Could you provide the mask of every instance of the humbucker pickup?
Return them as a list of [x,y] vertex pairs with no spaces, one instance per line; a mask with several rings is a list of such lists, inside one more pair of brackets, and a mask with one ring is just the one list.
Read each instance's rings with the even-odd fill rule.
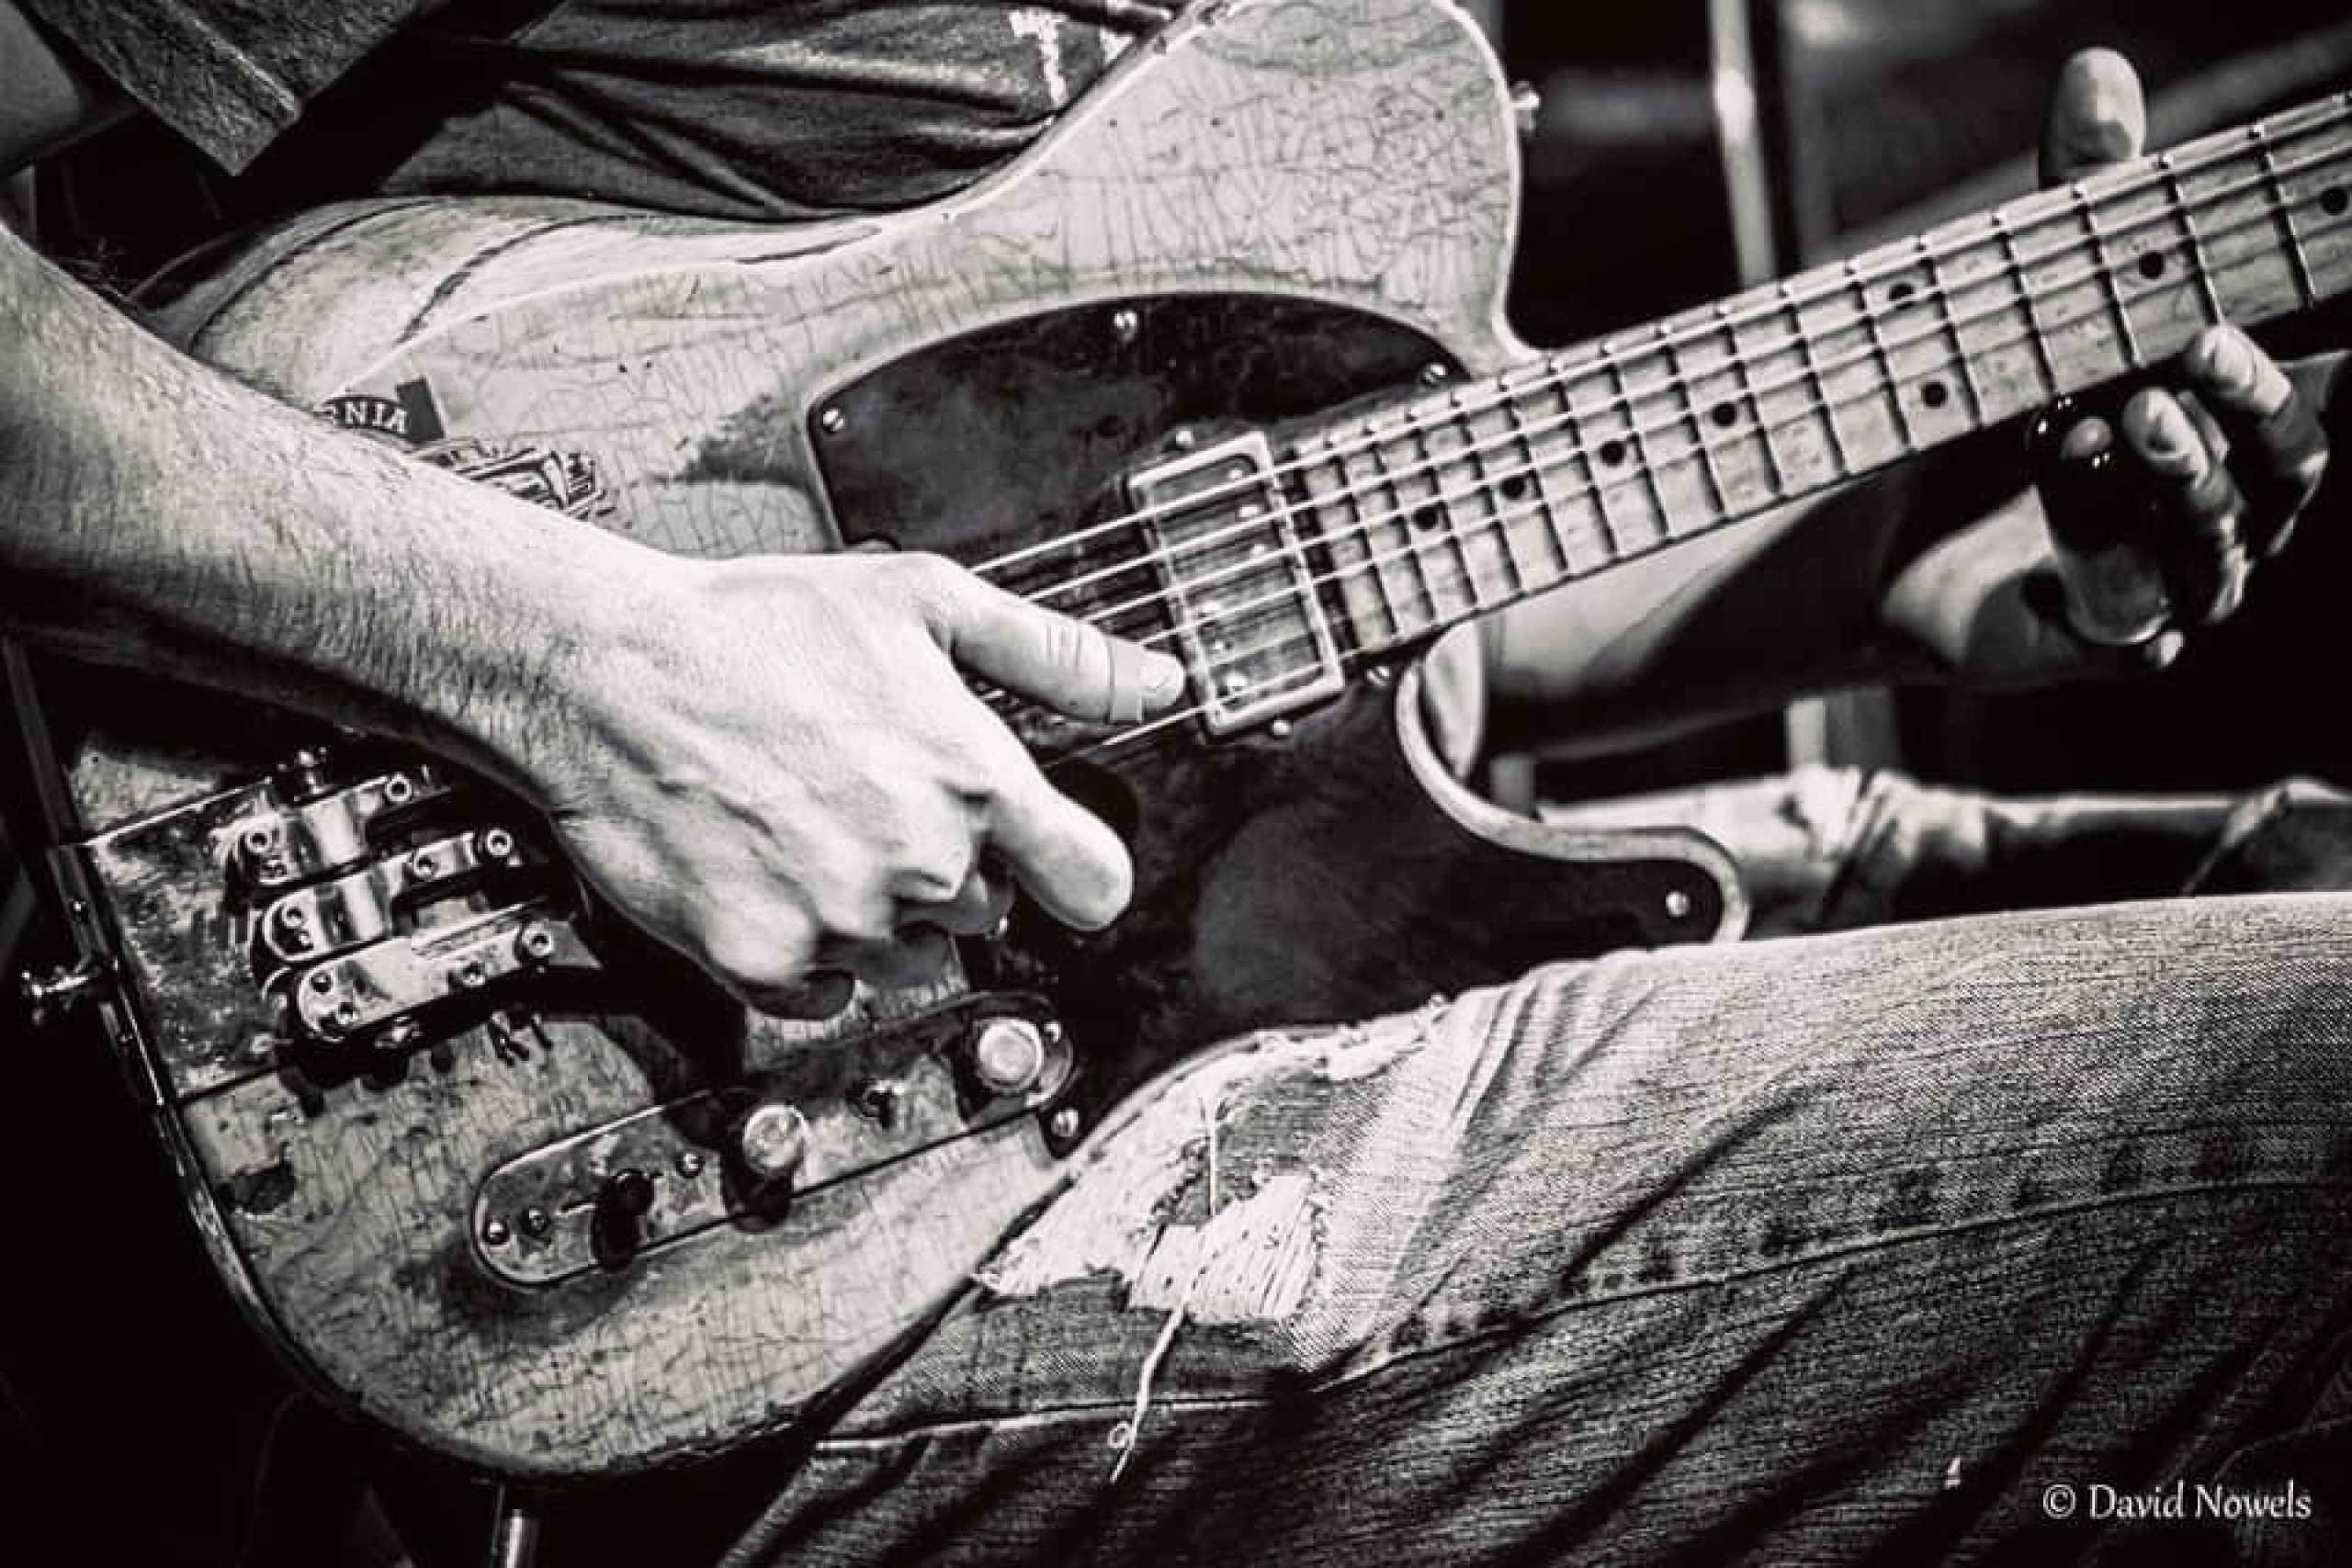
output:
[[1334,634],[1277,478],[1267,436],[1254,431],[1136,471],[1126,481],[1127,495],[1145,520],[1188,667],[1199,673],[1197,692],[1204,725],[1212,736],[1227,735],[1326,701],[1344,690],[1345,675]]

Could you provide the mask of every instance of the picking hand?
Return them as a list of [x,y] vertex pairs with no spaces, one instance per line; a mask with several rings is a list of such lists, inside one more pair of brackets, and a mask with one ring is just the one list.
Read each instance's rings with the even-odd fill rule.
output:
[[1183,684],[1177,661],[1008,595],[935,556],[848,554],[702,562],[660,557],[644,635],[619,648],[580,649],[561,683],[567,709],[530,781],[583,874],[647,929],[699,962],[742,1000],[769,1011],[821,1016],[846,999],[846,985],[809,982],[822,969],[894,987],[935,974],[953,933],[982,932],[1005,916],[1017,882],[1053,917],[1085,929],[1107,924],[1127,903],[1133,874],[1123,845],[1106,826],[1052,787],[1014,737],[963,683],[957,666],[1080,719],[1130,719],[1171,703]]
[[[2165,381],[2137,389],[2111,413],[2090,413],[2063,405],[2047,412],[2034,433],[2037,475],[2065,587],[2066,627],[2095,647],[2140,649],[2142,660],[2167,660],[2179,648],[2183,630],[2222,620],[2240,607],[2253,564],[2278,552],[2320,482],[2328,455],[2321,418],[2342,372],[2342,355],[2279,366],[2241,330],[2222,324],[2199,333]],[[2146,116],[2139,82],[2128,62],[2109,51],[2089,51],[2072,59],[2062,77],[2041,145],[2044,183],[2074,180],[2143,150]]]

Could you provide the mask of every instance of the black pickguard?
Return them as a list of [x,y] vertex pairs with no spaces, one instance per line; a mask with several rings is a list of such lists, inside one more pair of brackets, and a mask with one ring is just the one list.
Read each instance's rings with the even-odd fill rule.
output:
[[[1292,726],[1217,743],[1186,725],[1097,761],[1049,761],[1049,776],[1121,830],[1134,853],[1137,887],[1131,911],[1104,933],[1075,934],[1031,914],[1018,916],[1008,943],[972,950],[979,983],[1046,991],[1080,1043],[1080,1077],[1069,1097],[1085,1128],[1112,1101],[1185,1053],[1249,1028],[1363,1018],[1509,976],[1540,961],[1712,935],[1724,918],[1723,888],[1708,872],[1645,843],[1616,855],[1564,857],[1527,821],[1527,844],[1501,844],[1441,810],[1398,753],[1390,691],[1361,688]],[[1453,362],[1424,335],[1356,311],[1277,297],[1169,297],[1062,309],[940,342],[859,378],[821,399],[808,432],[844,542],[880,540],[976,563],[1080,531],[1116,503],[1120,474],[1186,433],[1278,424],[1411,386],[1427,367]],[[1092,556],[1061,551],[1058,570],[1091,570]]]

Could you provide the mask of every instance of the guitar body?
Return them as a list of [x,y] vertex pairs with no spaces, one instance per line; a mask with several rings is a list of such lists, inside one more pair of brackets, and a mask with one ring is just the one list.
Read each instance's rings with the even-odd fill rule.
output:
[[[54,857],[79,942],[114,977],[102,1009],[175,1157],[218,1268],[270,1339],[333,1401],[469,1466],[540,1482],[684,1462],[791,1424],[941,1312],[1012,1226],[1057,1190],[1069,1152],[1154,1073],[1244,1029],[1370,1017],[1561,957],[1736,931],[1739,895],[1722,854],[1695,834],[1570,837],[1484,806],[1448,777],[1414,716],[1419,671],[1385,671],[1294,718],[1214,739],[1188,723],[1058,767],[1055,777],[1127,833],[1138,872],[1134,909],[1109,931],[1079,937],[1022,916],[933,988],[861,997],[822,1026],[751,1018],[585,902],[528,814],[443,766],[249,704],[60,666],[35,678],[67,840]],[[1492,60],[1453,6],[1416,0],[1239,0],[1207,6],[1132,56],[1023,158],[964,196],[914,213],[775,231],[544,201],[376,204],[322,211],[282,231],[176,308],[186,343],[281,395],[673,551],[824,550],[875,538],[979,563],[1080,529],[1126,466],[1224,427],[1268,425],[1523,355],[1498,324],[1517,191],[1512,124]]]

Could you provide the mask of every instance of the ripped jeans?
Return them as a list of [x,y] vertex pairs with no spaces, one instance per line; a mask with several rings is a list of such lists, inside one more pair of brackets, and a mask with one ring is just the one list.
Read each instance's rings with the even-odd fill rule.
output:
[[1607,957],[1351,1030],[1250,1038],[1167,1077],[1097,1135],[1071,1188],[988,1267],[968,1298],[852,1412],[763,1478],[770,1503],[729,1562],[787,1564],[967,1562],[1275,1564],[2352,1561],[2352,898],[2295,894],[2018,914]]

